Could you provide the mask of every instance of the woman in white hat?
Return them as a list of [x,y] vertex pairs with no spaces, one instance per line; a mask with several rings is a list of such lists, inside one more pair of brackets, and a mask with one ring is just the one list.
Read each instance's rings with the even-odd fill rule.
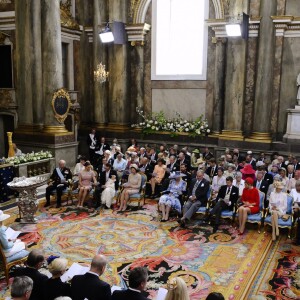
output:
[[171,209],[172,208],[176,210],[180,215],[181,211],[181,204],[179,198],[179,196],[183,194],[182,193],[186,191],[186,185],[187,185],[186,181],[182,181],[182,177],[186,176],[186,175],[178,171],[175,172],[168,178],[171,179],[166,194],[162,195],[159,200],[159,206],[160,210],[162,213],[162,217],[161,222],[165,222],[169,220],[169,213]]
[[274,242],[279,235],[278,220],[282,216],[287,213],[286,212],[287,208],[287,194],[282,192],[282,191],[284,187],[283,183],[279,181],[277,181],[274,185],[275,189],[276,190],[272,192],[270,196],[269,206],[269,210],[271,214],[272,230],[272,239]]
[[135,164],[131,164],[130,167],[130,172],[131,172],[128,177],[128,181],[127,182],[123,184],[123,189],[120,196],[120,206],[118,210],[116,211],[126,211],[127,207],[127,201],[129,200],[130,196],[130,195],[138,193],[140,191],[142,178],[140,174],[138,172],[139,170],[137,165]]
[[4,214],[2,210],[0,210],[0,240],[1,246],[3,250],[7,260],[7,262],[10,262],[28,256],[29,252],[25,250],[25,243],[17,239],[18,240],[12,240],[8,239],[6,232],[7,231],[7,227],[3,225],[3,221],[9,218],[11,216],[7,214]]

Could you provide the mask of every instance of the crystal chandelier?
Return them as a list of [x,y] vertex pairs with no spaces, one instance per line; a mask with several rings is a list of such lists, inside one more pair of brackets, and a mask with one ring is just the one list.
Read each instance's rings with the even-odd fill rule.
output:
[[106,82],[108,78],[109,72],[106,72],[105,69],[105,64],[104,66],[101,62],[97,67],[97,69],[98,70],[94,71],[94,80],[99,82],[102,83]]

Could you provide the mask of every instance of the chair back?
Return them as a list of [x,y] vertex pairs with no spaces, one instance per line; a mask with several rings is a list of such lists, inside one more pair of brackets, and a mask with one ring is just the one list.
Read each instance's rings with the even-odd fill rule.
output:
[[2,246],[0,243],[0,251],[1,261],[2,261],[4,266],[8,265],[7,264],[7,262],[5,254],[2,248]]
[[264,207],[264,205],[265,193],[264,193],[260,191],[259,192],[259,207],[260,211],[262,211]]
[[140,191],[142,191],[142,189],[143,189],[145,185],[147,180],[147,176],[145,174],[141,174],[140,172],[141,178],[141,184]]
[[289,195],[287,195],[287,211],[286,213],[290,215],[292,214],[293,210],[293,197]]
[[209,189],[207,193],[207,200],[209,201],[211,197],[212,193],[212,187],[210,184]]

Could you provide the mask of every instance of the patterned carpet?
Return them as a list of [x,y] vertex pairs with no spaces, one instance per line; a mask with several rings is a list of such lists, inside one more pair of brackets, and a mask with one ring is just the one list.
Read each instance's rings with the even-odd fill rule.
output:
[[[149,271],[148,293],[150,299],[155,299],[158,287],[163,286],[170,277],[181,276],[187,283],[190,294],[190,299],[204,299],[212,291],[222,292],[226,299],[299,299],[299,249],[285,243],[272,243],[270,233],[258,234],[256,230],[250,230],[243,236],[238,236],[235,229],[226,224],[222,225],[217,233],[213,234],[211,226],[193,224],[186,229],[179,228],[175,221],[164,223],[158,222],[157,205],[153,202],[144,206],[142,210],[134,210],[124,214],[119,214],[110,210],[105,210],[100,213],[89,213],[85,210],[72,207],[41,209],[38,214],[38,224],[22,225],[15,223],[11,226],[17,230],[22,230],[22,240],[26,241],[31,247],[42,247],[47,255],[59,255],[68,258],[70,263],[75,262],[89,263],[96,253],[103,253],[108,257],[109,263],[103,279],[111,284],[120,285],[123,279],[126,283],[129,270],[137,266],[146,266]],[[7,293],[3,279],[0,283],[0,297]],[[12,209],[10,213],[16,214],[16,209]]]

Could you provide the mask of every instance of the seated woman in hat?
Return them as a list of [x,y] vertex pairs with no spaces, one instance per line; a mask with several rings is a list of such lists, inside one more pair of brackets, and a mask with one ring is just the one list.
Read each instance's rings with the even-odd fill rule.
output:
[[198,169],[199,163],[198,164],[198,160],[200,157],[200,153],[199,149],[195,149],[192,151],[191,160],[191,167],[194,169]]
[[239,230],[238,234],[241,235],[244,233],[245,227],[246,222],[248,217],[248,214],[255,214],[259,212],[259,194],[258,190],[254,187],[253,188],[253,183],[254,183],[253,179],[249,177],[250,178],[246,178],[245,182],[245,186],[241,199],[243,205],[239,207],[238,212],[239,226]]
[[269,205],[269,212],[271,213],[272,231],[272,239],[274,242],[279,235],[278,220],[278,219],[283,216],[286,212],[287,208],[287,194],[282,191],[284,187],[283,183],[279,181],[278,181],[274,183],[275,191],[272,192],[270,196]]
[[13,240],[8,239],[6,232],[8,228],[7,227],[3,225],[3,221],[9,218],[11,216],[7,214],[4,214],[2,210],[0,210],[0,243],[7,261],[8,262],[10,262],[28,256],[29,252],[25,250],[25,243],[20,241],[19,239]]
[[140,191],[142,178],[140,174],[138,172],[139,170],[137,165],[135,164],[131,164],[130,167],[130,173],[128,177],[128,181],[127,182],[123,184],[123,189],[120,196],[120,206],[118,210],[116,211],[126,211],[127,207],[127,203],[130,197],[130,195],[138,193]]
[[186,190],[187,182],[181,179],[183,177],[187,176],[179,171],[175,171],[177,172],[172,173],[170,177],[169,176],[170,182],[168,188],[165,194],[160,197],[159,203],[159,207],[162,213],[162,217],[161,222],[164,222],[169,220],[169,213],[171,209],[172,208],[176,210],[180,215],[181,211],[181,204],[179,198],[179,196],[183,194]]
[[251,178],[253,179],[253,182],[256,178],[255,175],[255,171],[252,167],[252,165],[248,164],[246,164],[240,171],[242,174],[242,179]]

